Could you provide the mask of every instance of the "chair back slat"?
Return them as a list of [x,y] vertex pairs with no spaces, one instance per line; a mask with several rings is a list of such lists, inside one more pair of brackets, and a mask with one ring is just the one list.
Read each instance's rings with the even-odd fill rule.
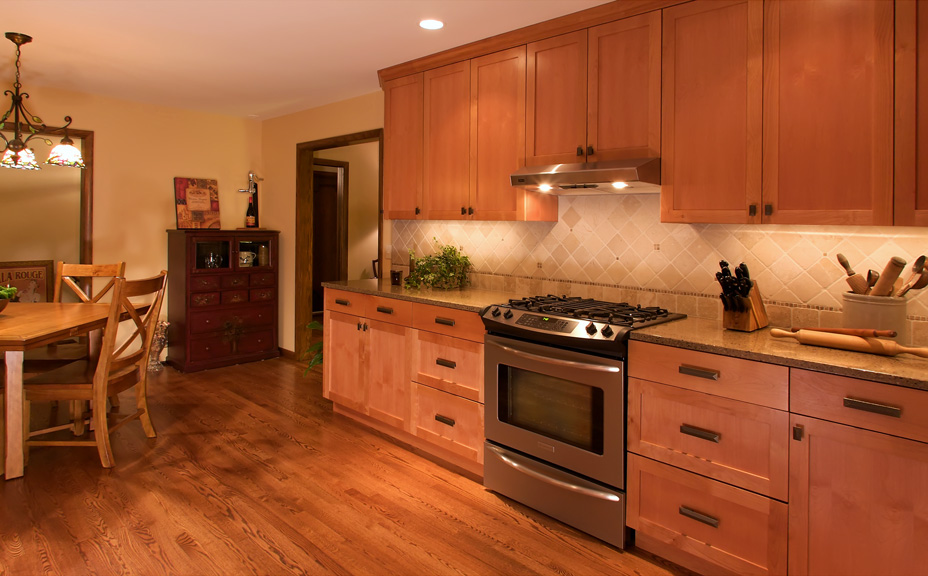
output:
[[[53,301],[60,302],[63,294],[63,288],[65,287],[75,294],[83,302],[90,302],[95,303],[112,290],[116,277],[123,277],[125,273],[125,261],[114,264],[75,264],[58,261],[56,267],[56,279]],[[99,278],[106,277],[110,278],[106,285],[94,294],[91,285],[85,290],[80,280],[85,279]]]

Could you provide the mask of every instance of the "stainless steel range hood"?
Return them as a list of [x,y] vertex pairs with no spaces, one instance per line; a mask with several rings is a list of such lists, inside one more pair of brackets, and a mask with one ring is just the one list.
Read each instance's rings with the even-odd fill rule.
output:
[[598,162],[525,167],[512,174],[510,178],[512,186],[558,195],[634,194],[639,193],[660,193],[660,158],[645,158]]

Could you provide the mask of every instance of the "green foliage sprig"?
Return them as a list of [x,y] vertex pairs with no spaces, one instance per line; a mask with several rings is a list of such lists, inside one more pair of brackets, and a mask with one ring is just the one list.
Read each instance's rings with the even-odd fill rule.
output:
[[[309,360],[308,366],[304,371],[304,376],[314,367],[322,363],[323,361],[323,341],[319,340],[308,347],[300,356],[300,361]],[[323,325],[317,321],[313,321],[306,326],[310,330],[323,330]]]
[[410,249],[410,272],[404,281],[404,287],[409,288],[415,288],[428,287],[442,289],[451,289],[462,288],[470,284],[468,274],[473,268],[469,258],[453,246],[440,244],[437,239],[433,239],[436,243],[438,253],[421,258],[415,258],[414,252]]
[[5,299],[12,300],[15,296],[18,290],[18,287],[6,286],[7,287],[0,286],[0,299]]

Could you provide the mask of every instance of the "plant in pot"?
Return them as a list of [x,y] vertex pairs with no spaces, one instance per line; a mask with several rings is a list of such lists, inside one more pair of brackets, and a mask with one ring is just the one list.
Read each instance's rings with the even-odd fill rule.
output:
[[9,301],[13,300],[18,290],[16,287],[6,286],[7,287],[0,286],[0,312],[4,309]]
[[459,289],[469,285],[469,278],[468,274],[473,268],[469,258],[454,246],[439,244],[436,238],[437,253],[421,258],[415,258],[414,252],[410,249],[410,272],[403,282],[406,288],[420,288],[425,287],[441,289]]

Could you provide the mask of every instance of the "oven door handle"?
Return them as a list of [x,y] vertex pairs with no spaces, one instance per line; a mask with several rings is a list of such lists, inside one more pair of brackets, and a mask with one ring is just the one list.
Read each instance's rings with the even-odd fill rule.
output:
[[621,499],[613,492],[591,488],[556,478],[532,467],[532,461],[514,455],[496,446],[485,444],[486,448],[505,464],[518,471],[557,488],[569,490],[576,493],[595,498],[615,502]]
[[621,367],[593,363],[589,361],[580,362],[549,357],[534,354],[500,344],[493,343],[504,351],[518,357],[536,362],[572,369],[612,373],[621,373]]

